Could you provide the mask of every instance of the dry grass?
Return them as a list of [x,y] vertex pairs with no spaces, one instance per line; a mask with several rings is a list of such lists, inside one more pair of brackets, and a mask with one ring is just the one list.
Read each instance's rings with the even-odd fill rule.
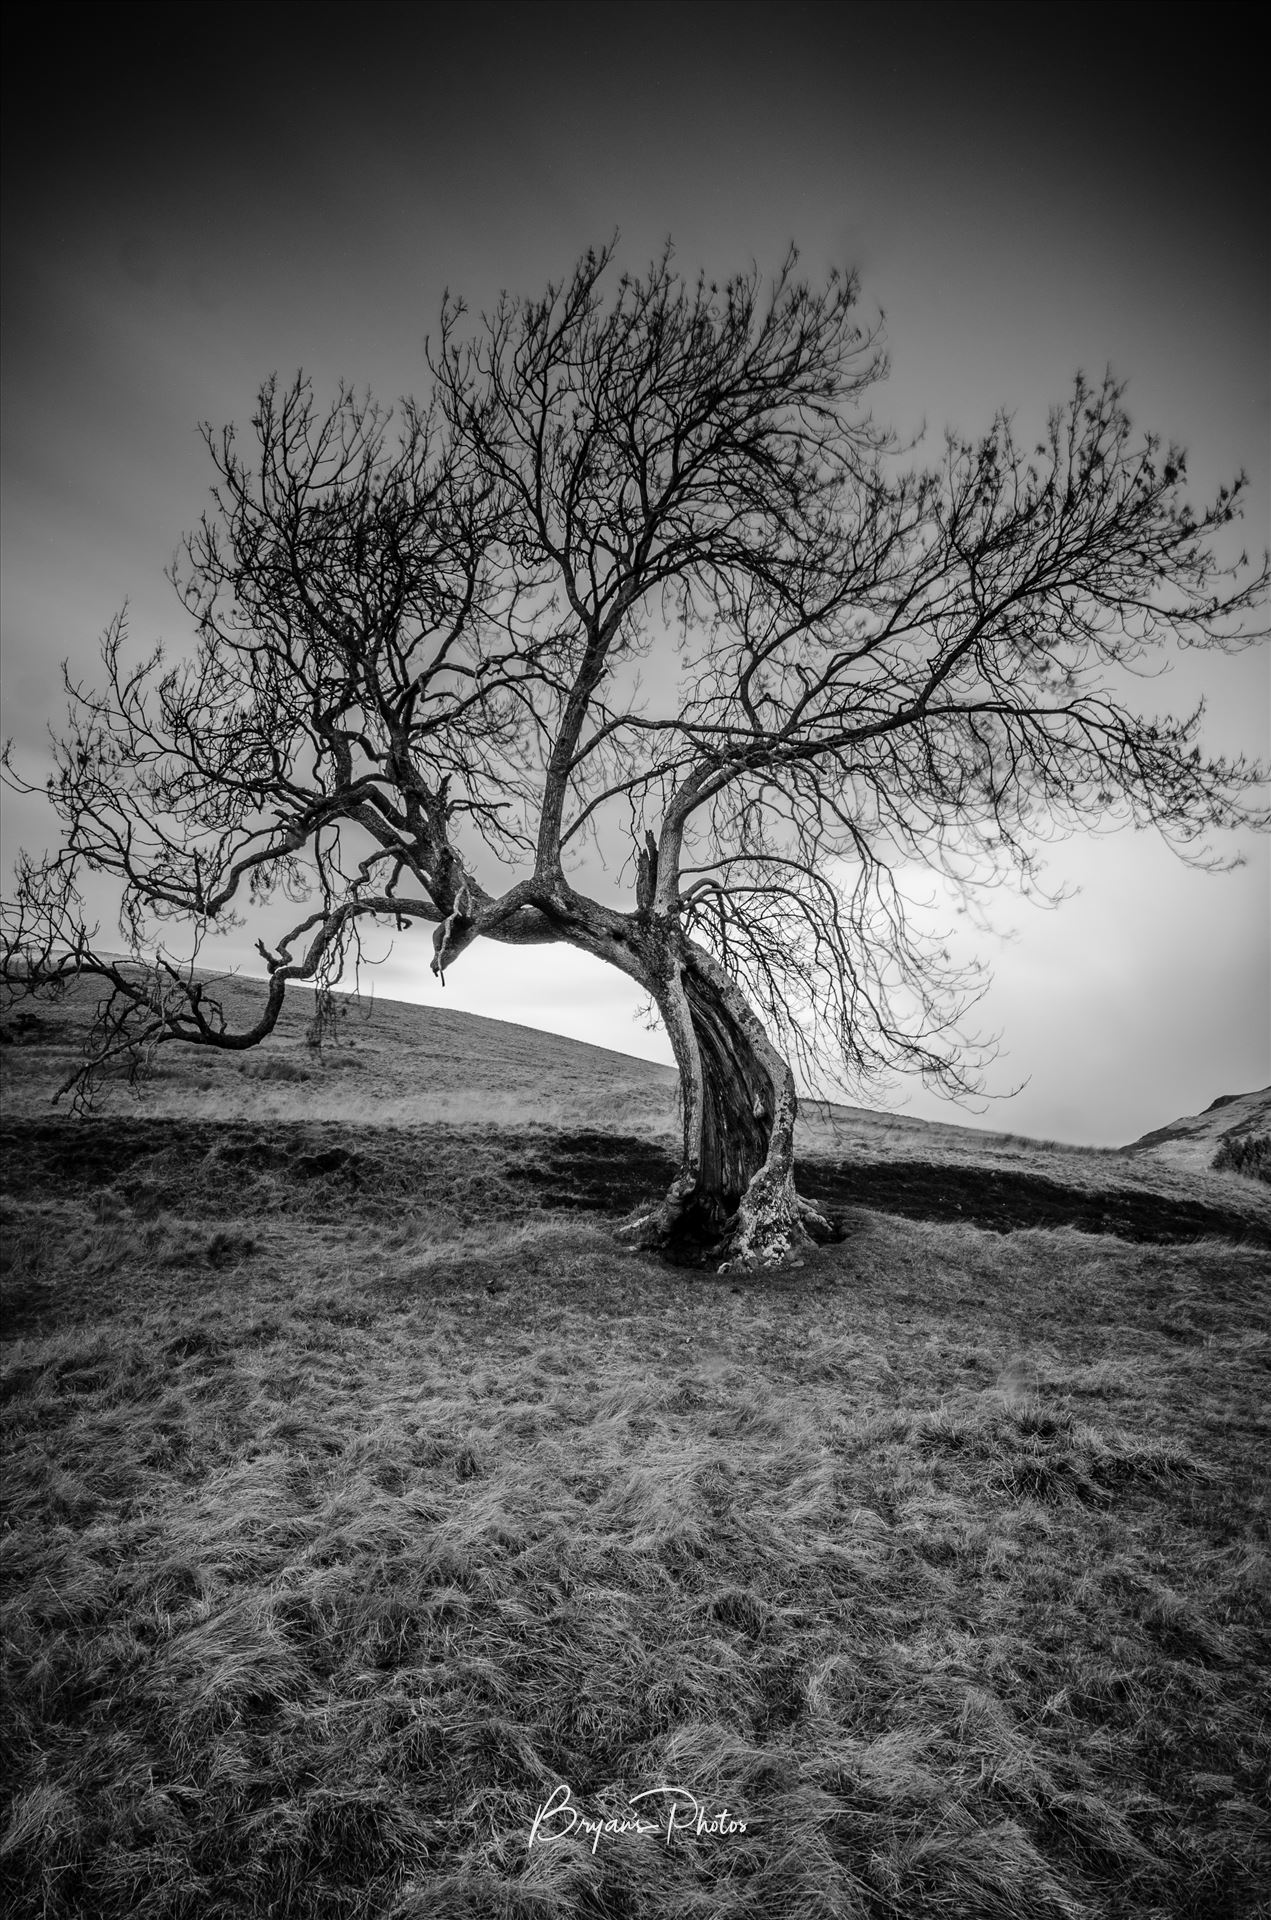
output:
[[[1151,1248],[1068,1230],[1001,1233],[853,1210],[848,1238],[781,1276],[683,1275],[619,1253],[599,1216],[543,1208],[571,1188],[580,1125],[665,1141],[674,1119],[671,1076],[640,1063],[489,1022],[382,1005],[315,1056],[296,1014],[256,1056],[171,1059],[140,1110],[115,1092],[101,1124],[18,1129],[6,1205],[5,1516],[0,1542],[5,1642],[0,1901],[30,1915],[577,1916],[1247,1916],[1268,1879],[1267,1256],[1217,1240]],[[807,1112],[801,1143],[865,1170],[900,1160],[963,1194],[977,1173],[1205,1206],[1264,1230],[1269,1209],[1252,1182],[844,1108]],[[83,1030],[84,996],[41,1013],[3,1060],[9,1116],[40,1115]],[[618,1832],[668,1782],[733,1823],[727,1832]],[[528,1844],[536,1812],[563,1783],[592,1825]]]
[[[250,1151],[227,1129],[198,1157],[179,1129],[122,1169],[67,1128],[68,1153],[32,1162],[7,1204],[8,1295],[25,1317],[4,1351],[5,1806],[0,1817],[0,1897],[7,1913],[54,1916],[650,1916],[1011,1916],[1252,1916],[1267,1878],[1267,1259],[1220,1241],[1150,1249],[1066,1230],[998,1234],[857,1212],[849,1238],[784,1275],[684,1275],[618,1252],[599,1219],[540,1211],[493,1129],[383,1134],[374,1179],[324,1178],[314,1128],[256,1129]],[[641,1791],[675,1782],[737,1832],[560,1834],[527,1847],[535,1813],[562,1782],[590,1820],[621,1819]]]
[[[342,999],[335,1034],[319,1051],[306,1044],[313,999],[298,990],[289,997],[274,1033],[261,1047],[243,1055],[174,1047],[159,1052],[158,1070],[145,1090],[145,1111],[157,1115],[189,1115],[225,1121],[272,1119],[398,1127],[427,1123],[521,1125],[549,1119],[559,1124],[635,1126],[670,1133],[675,1126],[675,1072],[653,1063],[500,1021],[392,1001]],[[45,1115],[53,1089],[75,1066],[99,994],[94,984],[75,982],[60,1001],[25,1010],[20,1042],[0,1048],[0,1073],[7,1115]],[[257,1016],[263,995],[260,984],[237,976],[217,983],[208,974],[206,987],[219,995],[233,1026],[248,1026]],[[128,1086],[117,1081],[103,1087],[96,1110],[107,1115],[135,1111]]]

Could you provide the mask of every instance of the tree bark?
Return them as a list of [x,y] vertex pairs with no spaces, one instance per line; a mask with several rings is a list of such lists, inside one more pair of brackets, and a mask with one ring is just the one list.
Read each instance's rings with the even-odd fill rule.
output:
[[794,1125],[798,1106],[792,1073],[739,989],[713,958],[683,936],[673,935],[657,958],[653,992],[670,1036],[680,1073],[682,1148],[680,1171],[663,1201],[625,1228],[625,1237],[683,1263],[749,1267],[778,1264],[811,1240],[830,1237],[831,1224],[796,1192],[794,1181]]
[[[652,902],[658,861],[652,843],[640,853],[637,914],[621,915],[575,893],[560,874],[547,886],[537,882],[516,904],[516,912],[531,908],[561,940],[620,969],[653,996],[670,1037],[680,1076],[682,1143],[680,1168],[665,1197],[626,1224],[620,1235],[632,1244],[658,1249],[677,1262],[694,1265],[776,1265],[812,1240],[830,1238],[833,1230],[823,1215],[797,1194],[794,1182],[794,1132],[797,1104],[793,1073],[739,987],[713,955],[684,935],[672,916],[658,912]],[[466,880],[463,897],[471,911],[453,912],[434,935],[434,971],[440,974],[482,932],[508,939],[508,901],[484,903],[474,884]]]

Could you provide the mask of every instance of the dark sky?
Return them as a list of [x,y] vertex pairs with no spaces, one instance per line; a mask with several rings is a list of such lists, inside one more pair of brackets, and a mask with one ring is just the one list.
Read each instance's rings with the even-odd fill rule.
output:
[[[182,631],[161,571],[207,495],[198,421],[246,420],[260,379],[304,365],[326,391],[341,375],[389,399],[425,384],[422,344],[447,285],[480,311],[504,287],[532,294],[617,230],[622,261],[641,267],[670,235],[686,273],[775,267],[792,239],[814,278],[836,263],[860,268],[865,310],[885,309],[894,373],[879,402],[901,429],[983,428],[999,403],[1038,425],[1079,368],[1128,376],[1134,418],[1188,444],[1197,494],[1244,466],[1254,482],[1246,540],[1267,541],[1271,290],[1263,72],[1252,9],[1017,5],[170,6],[9,9],[4,130],[4,727],[37,758],[64,654],[90,671],[97,634],[127,596],[138,646]],[[1086,890],[1054,917],[1000,904],[996,916],[1019,940],[985,947],[1000,976],[988,1013],[1010,1050],[995,1084],[1031,1083],[989,1123],[1065,1138],[1115,1141],[1271,1076],[1267,846],[1226,879],[1189,873],[1153,842],[1134,836],[1066,845],[1053,870]],[[633,1051],[658,1044],[632,1023],[622,979],[551,960],[544,971],[495,951],[448,977],[446,1003],[553,1026]],[[1209,695],[1213,745],[1267,753],[1270,727],[1267,650],[1235,659],[1189,659],[1159,692],[1161,707]],[[431,996],[422,950],[397,949],[380,990]],[[8,805],[3,859],[48,831],[36,808]]]

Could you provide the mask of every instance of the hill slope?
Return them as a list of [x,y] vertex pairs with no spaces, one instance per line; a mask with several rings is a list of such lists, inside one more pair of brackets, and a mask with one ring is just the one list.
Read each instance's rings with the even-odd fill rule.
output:
[[[675,1069],[519,1025],[441,1008],[373,998],[341,1000],[335,1032],[319,1050],[307,1044],[312,1001],[303,991],[290,994],[273,1035],[246,1054],[176,1046],[165,1048],[142,1092],[143,1110],[156,1115],[197,1114],[199,1118],[336,1120],[361,1125],[413,1125],[435,1120],[513,1125],[553,1119],[570,1124],[619,1124],[668,1128],[674,1124]],[[59,1002],[15,1009],[3,1023],[13,1041],[0,1056],[8,1111],[42,1112],[76,1060],[100,991],[93,982],[75,982]],[[243,1028],[256,1017],[265,993],[262,981],[207,975],[233,1027]],[[96,1107],[101,1114],[135,1110],[129,1088],[117,1081],[102,1088]]]
[[[182,1136],[194,1163],[210,1151],[216,1128],[231,1130],[245,1158],[269,1158],[285,1132],[297,1165],[336,1152],[353,1158],[342,1177],[397,1186],[397,1163],[428,1164],[430,1129],[500,1130],[510,1176],[539,1187],[542,1204],[624,1212],[670,1178],[677,1133],[676,1074],[669,1067],[517,1025],[442,1008],[381,1000],[343,1003],[335,1038],[316,1051],[306,1040],[311,1002],[293,995],[270,1039],[245,1055],[170,1046],[137,1097],[120,1081],[104,1087],[87,1134],[50,1097],[74,1066],[98,994],[95,985],[77,982],[59,1003],[12,1009],[2,1024],[10,1043],[0,1048],[0,1084],[6,1116],[28,1139],[8,1148],[14,1171],[29,1147],[67,1166],[85,1158],[114,1166],[120,1153],[142,1160]],[[1213,1234],[1271,1244],[1271,1208],[1264,1189],[1238,1175],[1211,1173],[1206,1155],[1178,1164],[1153,1151],[1129,1153],[1055,1145],[965,1125],[924,1121],[899,1113],[806,1101],[797,1127],[802,1186],[835,1210],[858,1206],[922,1219],[973,1222],[1007,1232],[1029,1225],[1069,1225],[1135,1240],[1176,1240]],[[234,976],[217,988],[235,1026],[249,1025],[263,994],[262,983]]]
[[1242,1094],[1221,1096],[1199,1115],[1183,1117],[1148,1133],[1121,1150],[1128,1155],[1149,1154],[1164,1165],[1195,1171],[1208,1170],[1223,1141],[1271,1132],[1271,1087]]

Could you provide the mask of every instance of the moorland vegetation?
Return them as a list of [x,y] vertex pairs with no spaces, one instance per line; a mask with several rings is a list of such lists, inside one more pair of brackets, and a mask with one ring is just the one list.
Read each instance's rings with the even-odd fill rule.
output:
[[[1267,1884],[1269,1206],[1258,1182],[846,1109],[805,1118],[800,1177],[832,1194],[842,1236],[777,1269],[683,1272],[616,1243],[611,1229],[640,1181],[679,1150],[670,1076],[643,1063],[460,1017],[379,1005],[315,1053],[294,1010],[259,1053],[234,1062],[174,1049],[137,1105],[119,1088],[85,1121],[47,1111],[92,1011],[84,985],[25,1019],[0,1055],[5,1097],[2,1596],[4,1645],[0,1902],[15,1917],[474,1920],[806,1920],[807,1916],[1024,1920],[1253,1920]],[[655,1833],[532,1827],[563,1787],[589,1819],[623,1824],[640,1795],[674,1784],[695,1797],[707,1826]],[[929,1217],[903,1217],[869,1179],[902,1158]],[[1068,1220],[1024,1210],[1042,1189],[1068,1195]],[[410,1035],[432,1091],[399,1068]]]

